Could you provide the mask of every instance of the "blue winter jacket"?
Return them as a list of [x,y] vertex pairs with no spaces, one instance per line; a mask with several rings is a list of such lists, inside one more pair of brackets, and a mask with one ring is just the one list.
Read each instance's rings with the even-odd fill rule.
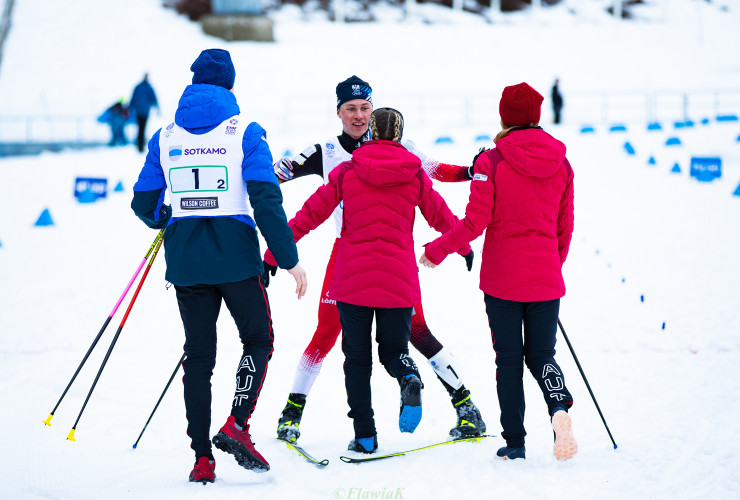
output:
[[[244,215],[205,217],[171,217],[171,208],[163,204],[167,186],[160,160],[159,138],[161,129],[156,132],[149,142],[149,149],[144,166],[134,187],[134,196],[131,206],[136,215],[151,228],[167,227],[164,238],[167,268],[165,278],[173,284],[183,286],[235,282],[259,275],[263,268],[256,227],[258,227],[281,268],[290,269],[298,263],[298,256],[292,233],[282,206],[282,195],[272,165],[272,156],[267,143],[265,130],[255,122],[251,122],[245,131],[242,143],[243,154],[242,173],[255,219]],[[224,121],[240,112],[234,93],[219,86],[197,84],[188,86],[182,96],[175,117],[175,123],[191,133],[200,135],[208,132]]]
[[129,109],[133,110],[137,115],[143,117],[148,116],[150,108],[159,106],[153,88],[147,80],[142,80],[134,89],[129,105]]

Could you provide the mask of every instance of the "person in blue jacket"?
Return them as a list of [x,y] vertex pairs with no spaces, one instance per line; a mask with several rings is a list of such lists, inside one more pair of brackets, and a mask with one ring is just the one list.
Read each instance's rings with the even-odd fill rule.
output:
[[[223,299],[237,325],[243,349],[236,376],[236,388],[230,416],[212,440],[216,447],[233,455],[241,466],[260,472],[269,470],[269,464],[255,448],[249,433],[249,421],[262,388],[273,349],[273,331],[267,294],[260,279],[263,266],[257,233],[257,226],[280,267],[287,269],[297,282],[296,291],[299,300],[306,292],[306,274],[298,262],[296,246],[282,206],[282,194],[275,176],[265,130],[256,122],[249,122],[242,117],[233,92],[235,71],[229,52],[219,49],[203,50],[191,67],[193,77],[180,99],[174,122],[157,131],[151,139],[144,166],[135,185],[131,207],[137,216],[151,228],[165,228],[164,239],[166,266],[165,278],[174,285],[185,332],[184,391],[188,434],[196,457],[196,464],[189,477],[190,482],[214,482],[215,462],[212,452],[210,436],[211,377],[216,358],[216,322]],[[170,205],[164,204],[165,194],[169,195]]]
[[127,145],[128,141],[125,134],[125,126],[129,119],[130,113],[128,108],[124,105],[124,99],[121,98],[104,111],[96,120],[101,123],[106,123],[110,126],[111,132],[111,139],[108,146]]
[[148,74],[145,74],[143,80],[135,86],[129,104],[129,109],[135,112],[138,128],[138,132],[136,144],[139,152],[143,152],[146,138],[145,133],[146,126],[151,108],[155,108],[159,109],[156,95],[153,88],[148,80]]

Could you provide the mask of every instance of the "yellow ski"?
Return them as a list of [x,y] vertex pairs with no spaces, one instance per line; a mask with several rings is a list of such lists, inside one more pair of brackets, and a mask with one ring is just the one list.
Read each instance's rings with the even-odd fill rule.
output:
[[463,442],[478,442],[488,437],[493,437],[495,436],[486,434],[481,436],[462,438],[435,443],[427,446],[415,449],[380,455],[373,455],[361,458],[357,458],[342,456],[338,457],[345,463],[362,463],[390,458],[404,455],[424,450],[427,450],[435,447]]
[[317,459],[312,456],[301,447],[296,444],[286,440],[279,438],[277,440],[284,442],[288,448],[296,452],[305,459],[309,462],[320,467],[328,466],[329,460],[327,459],[321,460]]

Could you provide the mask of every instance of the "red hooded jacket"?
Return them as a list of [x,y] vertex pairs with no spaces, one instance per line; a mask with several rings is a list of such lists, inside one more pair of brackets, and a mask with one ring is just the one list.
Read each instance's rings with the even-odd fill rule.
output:
[[[343,203],[343,225],[339,242],[336,265],[329,295],[332,299],[356,305],[387,308],[412,307],[421,300],[413,236],[415,210],[417,206],[431,227],[441,232],[451,229],[458,221],[439,194],[433,189],[431,180],[421,167],[421,161],[398,142],[378,140],[367,142],[355,151],[351,160],[341,164],[330,173],[326,184],[321,186],[306,202],[290,223],[296,242],[327,219],[338,204]],[[466,243],[453,250],[466,255],[471,247]]]
[[450,253],[479,236],[487,229],[482,255],[480,290],[499,299],[523,302],[554,300],[566,294],[561,268],[566,259],[573,230],[574,211],[573,204],[573,171],[565,155],[565,145],[538,128],[512,130],[498,141],[495,148],[479,156],[475,164],[470,196],[465,218],[452,229],[426,246],[425,255],[437,265]]

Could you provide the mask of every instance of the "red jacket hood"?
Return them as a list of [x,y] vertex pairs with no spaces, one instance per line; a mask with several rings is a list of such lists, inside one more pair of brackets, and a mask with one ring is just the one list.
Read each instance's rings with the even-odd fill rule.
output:
[[536,178],[548,178],[555,174],[563,163],[566,152],[565,145],[539,128],[530,128],[528,129],[514,130],[497,142],[496,147],[505,161],[519,174]]
[[398,185],[409,181],[418,173],[422,161],[415,155],[409,152],[404,146],[397,142],[384,140],[374,140],[365,143],[353,153],[352,162],[355,172],[365,183],[378,187]]

